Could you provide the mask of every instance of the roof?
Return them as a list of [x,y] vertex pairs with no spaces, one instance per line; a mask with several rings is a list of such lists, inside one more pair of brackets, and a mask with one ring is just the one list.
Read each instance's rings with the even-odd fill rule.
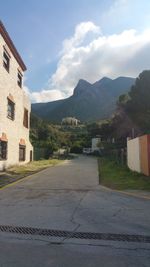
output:
[[27,69],[22,59],[17,50],[6,29],[0,19],[0,33],[4,39],[10,50],[14,56],[18,63],[24,72]]

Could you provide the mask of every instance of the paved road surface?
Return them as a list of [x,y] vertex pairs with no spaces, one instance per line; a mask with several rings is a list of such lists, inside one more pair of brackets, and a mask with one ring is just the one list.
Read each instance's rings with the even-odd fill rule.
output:
[[[0,267],[31,267],[50,267],[71,267],[86,266],[95,267],[99,266],[106,267],[112,266],[125,267],[129,266],[133,267],[150,266],[150,243],[139,242],[139,239],[134,242],[127,242],[126,235],[130,235],[133,239],[133,235],[141,235],[150,236],[150,200],[138,198],[109,190],[98,185],[98,176],[96,159],[82,156],[74,160],[68,161],[61,165],[47,169],[37,174],[31,176],[11,186],[0,191],[0,225],[15,226],[30,227],[44,229],[53,229],[63,231],[101,233],[105,233],[109,236],[108,240],[104,240],[105,238],[99,240],[61,237],[55,236],[32,235],[3,232],[0,231]],[[111,238],[111,234],[120,235],[121,241]]]

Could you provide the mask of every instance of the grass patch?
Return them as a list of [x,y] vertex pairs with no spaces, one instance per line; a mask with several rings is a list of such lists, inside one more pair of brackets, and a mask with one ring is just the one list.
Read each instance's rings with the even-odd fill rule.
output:
[[98,160],[99,176],[99,180],[100,184],[108,187],[114,189],[121,190],[125,190],[129,189],[134,190],[143,190],[150,191],[150,177],[148,177],[142,174],[140,174],[136,172],[131,171],[127,166],[121,165],[112,160],[111,160],[107,158],[99,158]]
[[63,161],[61,159],[61,161],[57,159],[48,159],[50,160],[45,160],[33,161],[24,165],[17,165],[12,167],[8,169],[8,173],[15,174],[24,174],[29,173],[36,172],[48,167],[57,165],[58,164]]
[[8,184],[12,183],[25,177],[29,175],[40,171],[51,166],[54,166],[62,162],[63,162],[63,160],[57,159],[48,159],[50,160],[45,160],[33,161],[27,164],[23,165],[18,165],[8,168],[9,169],[5,172],[1,172],[0,175],[0,188]]

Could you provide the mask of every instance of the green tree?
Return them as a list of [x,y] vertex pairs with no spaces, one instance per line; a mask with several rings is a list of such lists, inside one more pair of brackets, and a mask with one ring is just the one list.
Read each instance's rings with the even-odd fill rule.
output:
[[132,86],[130,91],[128,95],[129,96],[127,101],[125,102],[127,103],[122,103],[122,101],[119,101],[120,106],[122,107],[125,112],[133,122],[134,123],[144,132],[149,132],[150,130],[150,70],[144,70],[135,81],[135,85]]

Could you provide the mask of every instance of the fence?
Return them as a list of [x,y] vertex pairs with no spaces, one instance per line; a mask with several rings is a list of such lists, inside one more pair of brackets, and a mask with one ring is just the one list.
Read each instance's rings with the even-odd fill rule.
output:
[[34,154],[33,159],[36,161],[42,159],[48,159],[50,155],[50,152],[48,148],[38,147],[34,147]]

